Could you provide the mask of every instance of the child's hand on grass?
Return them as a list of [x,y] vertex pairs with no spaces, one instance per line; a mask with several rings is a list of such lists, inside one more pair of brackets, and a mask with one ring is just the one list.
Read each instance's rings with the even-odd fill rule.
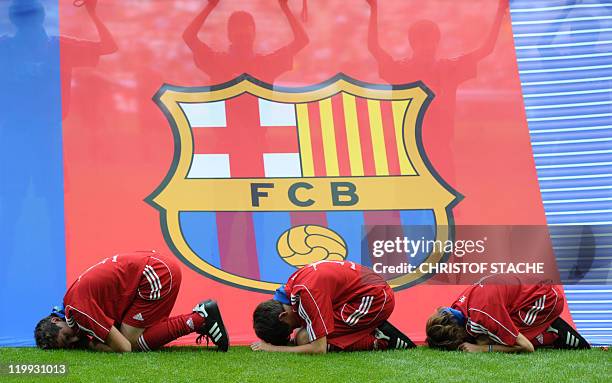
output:
[[484,351],[483,348],[483,346],[470,343],[466,342],[464,342],[459,346],[459,350],[466,352],[480,352]]
[[251,344],[251,349],[254,351],[272,351],[273,347],[274,346],[270,344],[263,341],[259,341]]

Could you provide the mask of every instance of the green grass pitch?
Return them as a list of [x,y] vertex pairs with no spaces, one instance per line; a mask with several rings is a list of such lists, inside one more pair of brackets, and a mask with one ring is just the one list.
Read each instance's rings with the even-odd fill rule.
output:
[[0,382],[28,380],[84,382],[225,382],[453,382],[597,382],[612,382],[612,359],[609,352],[599,349],[578,351],[542,350],[530,355],[520,355],[493,353],[470,354],[457,352],[440,352],[421,347],[415,350],[379,352],[339,353],[316,356],[253,352],[248,347],[233,347],[225,354],[202,348],[190,347],[176,347],[150,353],[114,354],[95,353],[84,351],[43,351],[31,348],[0,348],[0,363],[66,363],[70,372],[64,377],[38,377],[30,379],[23,376],[0,375]]

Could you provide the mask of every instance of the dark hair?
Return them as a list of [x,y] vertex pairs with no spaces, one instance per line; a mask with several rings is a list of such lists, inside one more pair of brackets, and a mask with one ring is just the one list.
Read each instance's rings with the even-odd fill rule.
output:
[[457,350],[460,345],[465,342],[471,340],[464,327],[465,326],[460,325],[450,313],[442,311],[438,308],[438,312],[428,319],[426,326],[426,341],[429,347],[445,350]]
[[34,335],[37,347],[44,349],[55,349],[59,348],[58,337],[61,329],[57,324],[52,321],[53,317],[60,318],[55,315],[49,315],[38,322],[35,328]]
[[282,303],[275,300],[268,300],[259,304],[254,311],[253,316],[253,326],[257,336],[264,341],[274,345],[287,345],[292,331],[289,325],[279,319],[279,316],[284,310]]

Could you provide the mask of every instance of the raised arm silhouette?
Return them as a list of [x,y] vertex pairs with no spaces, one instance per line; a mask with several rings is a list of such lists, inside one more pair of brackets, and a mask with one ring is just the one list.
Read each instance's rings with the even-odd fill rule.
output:
[[254,51],[254,44],[256,36],[256,29],[255,20],[249,12],[237,11],[232,14],[228,21],[227,34],[230,45],[228,52],[216,52],[205,42],[199,38],[198,34],[203,27],[209,15],[218,4],[220,0],[209,0],[207,5],[187,27],[183,34],[184,40],[193,53],[195,63],[198,68],[210,76],[211,82],[216,83],[225,82],[242,73],[248,73],[260,79],[271,83],[283,73],[292,69],[294,56],[309,43],[309,39],[300,23],[288,7],[288,0],[279,0],[280,7],[287,18],[293,34],[293,41],[286,46],[268,54],[262,54]]
[[94,41],[82,40],[66,36],[60,36],[60,42],[62,53],[62,91],[63,117],[67,116],[70,104],[71,87],[72,69],[78,67],[93,67],[97,66],[100,56],[109,55],[117,51],[118,47],[112,35],[108,29],[98,16],[96,11],[98,0],[82,0],[73,4],[78,7],[84,7],[90,18],[93,22],[99,37],[99,41]]
[[408,40],[412,50],[412,56],[400,59],[393,58],[381,45],[379,39],[379,17],[377,0],[366,0],[371,9],[368,38],[368,48],[378,63],[380,77],[391,84],[397,84],[421,81],[436,94],[425,121],[424,135],[435,135],[436,144],[428,148],[428,152],[435,161],[434,166],[451,185],[455,177],[454,164],[452,160],[455,110],[456,106],[456,92],[461,83],[476,77],[478,62],[493,52],[502,21],[508,7],[508,0],[499,0],[497,12],[490,31],[482,45],[476,49],[454,58],[441,58],[437,56],[441,34],[438,25],[430,20],[418,20],[409,27]]

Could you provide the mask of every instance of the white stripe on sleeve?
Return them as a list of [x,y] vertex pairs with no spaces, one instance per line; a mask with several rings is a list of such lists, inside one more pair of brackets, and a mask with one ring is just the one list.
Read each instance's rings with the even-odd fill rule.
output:
[[313,329],[311,320],[303,307],[302,303],[300,302],[298,309],[298,313],[301,318],[305,320],[307,333],[309,337],[310,342],[316,340],[316,336]]

